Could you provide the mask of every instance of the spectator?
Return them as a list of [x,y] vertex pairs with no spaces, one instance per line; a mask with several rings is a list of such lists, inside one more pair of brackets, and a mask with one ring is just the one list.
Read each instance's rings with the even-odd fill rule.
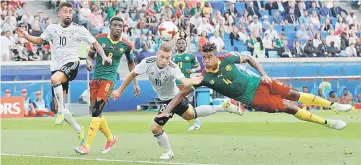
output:
[[272,13],[272,10],[277,10],[278,9],[278,5],[276,0],[269,0],[269,1],[267,4],[266,2],[265,9],[269,11],[269,15],[273,14]]
[[286,21],[290,24],[295,24],[293,25],[299,24],[298,17],[294,14],[294,10],[292,8],[291,10],[290,8],[289,13],[286,18]]
[[361,39],[359,40],[358,40],[356,45],[355,46],[358,58],[359,57],[361,57]]
[[346,56],[351,57],[357,57],[357,52],[355,48],[355,44],[353,43],[352,42],[349,46],[349,47],[346,48],[345,53],[346,51]]
[[320,20],[316,12],[314,11],[313,10],[311,17],[310,18],[310,22],[311,24],[316,26],[319,27],[320,27],[320,23],[321,25]]
[[282,39],[282,42],[284,46],[284,47],[281,48],[280,51],[281,49],[280,57],[287,58],[292,57],[292,53],[290,49],[288,47],[288,40],[284,39],[283,41]]
[[276,10],[275,15],[273,19],[273,24],[285,25],[283,24],[285,24],[283,19],[278,11],[277,12]]
[[1,61],[12,61],[12,57],[10,51],[10,38],[11,32],[7,30],[3,30],[5,31],[1,32]]
[[200,34],[205,31],[207,34],[212,33],[215,31],[214,27],[210,24],[208,23],[206,18],[204,17],[202,18],[202,22],[197,28],[198,34]]
[[299,58],[297,57],[307,57],[306,54],[305,54],[301,44],[299,41],[295,41],[295,45],[294,43],[292,53],[293,57]]
[[258,31],[255,29],[251,31],[251,35],[247,45],[248,49],[247,47],[248,51],[253,52],[254,50],[254,46],[257,41],[256,42],[256,38],[260,35],[258,35]]
[[356,32],[351,32],[351,36],[349,37],[348,42],[349,44],[353,43],[356,44],[358,39]]
[[50,51],[50,46],[48,45],[44,45],[44,51],[42,60],[45,61],[51,60],[51,51],[50,53],[51,49]]
[[303,11],[303,17],[302,15],[299,19],[300,24],[302,24],[308,27],[310,24],[310,18],[308,14],[308,11],[306,10]]
[[346,19],[346,23],[349,25],[356,23],[357,21],[356,14],[355,16],[354,11],[350,11],[349,15],[347,15]]
[[99,13],[99,8],[95,5],[93,5],[92,8],[92,14],[89,16],[90,22],[92,26],[91,30],[92,32],[92,34],[97,34],[101,33],[102,30],[104,26],[104,21],[103,17],[99,14],[100,12]]
[[5,92],[5,97],[11,97],[12,95],[10,90],[8,89],[6,89]]
[[277,31],[274,30],[274,26],[272,25],[270,25],[267,30],[266,30],[264,34],[267,35],[265,34],[269,34],[270,39],[273,40],[277,38],[278,36],[278,35]]
[[285,34],[286,33],[282,32],[279,37],[276,38],[273,44],[273,46],[276,50],[278,53],[278,55],[280,55],[284,52],[283,48],[284,50],[283,40],[285,40]]
[[312,37],[308,35],[308,33],[305,28],[305,25],[301,24],[303,25],[300,25],[300,29],[297,31],[296,36],[297,34],[297,39],[302,40],[306,40]]
[[32,104],[34,108],[35,109],[37,114],[41,117],[44,117],[44,114],[47,114],[49,116],[54,117],[54,112],[50,111],[49,110],[47,106],[47,105],[46,101],[42,98],[42,95],[40,91],[37,91],[36,93],[36,97],[35,101],[32,102]]
[[269,57],[269,53],[267,52],[272,51],[274,51],[273,42],[273,40],[271,38],[270,33],[265,33],[264,35],[264,39],[262,40],[263,46],[265,49],[265,55],[268,59]]
[[255,7],[253,3],[249,3],[249,7],[248,5],[247,10],[250,16],[258,15],[256,16],[261,17],[261,13],[260,15],[259,10],[257,7]]
[[264,25],[261,27],[264,29],[270,29],[268,28],[272,25],[271,24],[268,18],[268,15],[264,15],[266,16],[263,16],[263,22],[260,24]]
[[337,2],[333,2],[333,7],[331,9],[332,18],[333,17],[337,18],[335,17],[340,16],[342,15],[342,11],[345,15],[348,15],[348,12],[340,7],[340,6],[335,3]]
[[309,39],[305,47],[304,46],[304,51],[307,56],[310,57],[317,57],[317,53],[318,53],[317,49],[313,46],[313,40],[311,39]]
[[337,47],[335,45],[333,41],[331,41],[331,47],[330,45],[328,50],[329,52],[329,56],[334,57],[338,57],[340,52],[342,51]]
[[24,89],[22,91],[22,96],[24,100],[24,107],[25,113],[25,117],[36,117],[36,112],[32,103],[32,101],[27,95],[27,91],[28,90]]
[[343,17],[339,16],[337,17],[337,21],[335,25],[335,29],[337,30],[341,29],[341,31],[344,27],[348,26],[344,23]]
[[245,43],[247,42],[245,41],[250,39],[250,37],[247,32],[246,27],[241,27],[241,31],[239,33],[239,39],[241,40]]
[[254,50],[253,55],[257,58],[264,58],[265,56],[265,49],[263,45],[263,43],[261,37],[257,37],[256,39],[256,43],[254,45]]
[[235,9],[235,5],[233,2],[230,6],[229,10],[228,8],[228,13],[230,13],[230,14],[233,18],[237,18],[238,16],[238,12],[236,8]]
[[40,61],[41,59],[40,55],[41,56],[39,49],[38,51],[38,49],[36,44],[32,44],[31,42],[32,47],[31,45],[31,50],[28,55],[28,60],[31,61]]
[[218,53],[219,52],[223,52],[224,50],[224,43],[223,39],[219,36],[219,32],[217,31],[215,31],[213,36],[209,39],[209,42],[216,44],[217,48]]
[[341,50],[345,50],[349,45],[349,37],[347,33],[346,32],[342,32],[341,34],[340,43],[340,48]]
[[360,103],[361,103],[361,93],[357,95],[357,102]]
[[222,15],[220,10],[217,10],[216,14],[215,15],[212,19],[213,26],[214,25],[220,24],[219,23],[220,19],[224,18]]
[[327,19],[326,17],[325,22],[322,26],[321,29],[321,31],[328,32],[331,30],[333,30],[333,26],[331,25],[331,21],[328,17]]
[[256,33],[257,31],[257,37],[258,35],[263,33],[262,27],[262,23],[260,21],[259,23],[258,16],[256,15],[253,16],[253,21],[249,26],[249,30],[251,31],[255,30]]
[[202,47],[207,41],[208,43],[207,32],[206,31],[203,31],[200,36],[198,44],[198,51],[201,52],[202,51]]
[[340,100],[340,98],[338,98],[335,91],[331,91],[329,94],[329,101],[332,102],[339,102]]
[[322,39],[322,43],[318,45],[317,49],[318,53],[317,56],[320,57],[328,57],[329,55],[329,49],[327,45],[326,44],[326,40],[324,39]]
[[329,47],[331,46],[331,42],[333,42],[335,47],[340,48],[340,37],[336,35],[335,35],[333,30],[331,30],[330,29],[329,34],[326,38],[326,43]]
[[233,26],[233,29],[231,33],[230,32],[230,37],[231,45],[234,46],[234,40],[238,40],[239,42],[240,38],[240,37],[238,29],[236,26]]
[[200,18],[200,12],[199,14],[198,12],[194,14],[190,19],[190,23],[194,25],[194,27],[198,27],[201,23],[203,19],[202,18],[201,16]]
[[308,9],[308,13],[314,14],[313,13],[314,11],[317,16],[319,13],[319,8],[317,6],[316,2],[312,2],[311,4],[311,8]]
[[[322,43],[321,35],[318,31],[315,35],[314,40],[313,38],[313,43],[314,47],[318,48],[317,47]],[[326,40],[325,41],[326,43]]]
[[353,97],[351,93],[350,94],[347,88],[344,88],[343,90],[343,94],[340,98],[340,103],[343,104],[352,104]]

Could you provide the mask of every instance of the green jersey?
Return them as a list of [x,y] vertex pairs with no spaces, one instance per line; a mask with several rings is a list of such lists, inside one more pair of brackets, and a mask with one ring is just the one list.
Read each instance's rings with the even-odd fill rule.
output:
[[[117,72],[121,57],[125,54],[128,62],[129,63],[133,62],[133,56],[130,54],[131,48],[130,44],[124,39],[122,39],[118,41],[112,41],[109,34],[98,34],[96,38],[99,43],[103,48],[105,53],[108,57],[112,57],[112,64],[102,64],[102,58],[99,54],[96,58],[96,62],[95,69],[93,77],[93,79],[101,79],[115,81],[117,77]],[[92,51],[95,51],[94,47]]]
[[[173,55],[172,59],[179,67],[181,71],[185,76],[186,78],[190,78],[190,73],[189,73],[186,71],[191,69],[199,66],[199,63],[197,59],[194,55],[186,53],[180,54],[176,53],[178,54]],[[177,79],[177,85],[181,83],[178,80]]]
[[199,86],[206,86],[210,88],[223,95],[241,102],[247,105],[251,104],[256,91],[260,83],[260,78],[249,74],[242,70],[238,70],[234,63],[240,63],[240,56],[234,55],[227,55],[223,60],[219,61],[218,69],[215,71],[208,71],[204,73],[204,79]]

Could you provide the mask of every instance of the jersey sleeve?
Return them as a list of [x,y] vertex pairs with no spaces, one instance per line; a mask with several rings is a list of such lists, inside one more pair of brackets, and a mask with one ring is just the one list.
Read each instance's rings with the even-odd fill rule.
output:
[[137,75],[145,74],[147,72],[149,64],[148,64],[146,59],[143,59],[139,64],[135,66],[134,70]]
[[186,77],[184,75],[182,72],[179,67],[175,64],[173,62],[174,66],[170,64],[171,66],[171,74],[175,79],[180,80]]
[[79,32],[76,33],[78,37],[76,38],[78,38],[82,41],[84,41],[88,43],[89,44],[91,44],[95,42],[96,40],[85,27],[82,26],[82,28],[81,26]]
[[52,37],[51,28],[54,26],[50,25],[43,31],[43,32],[40,36],[41,39],[45,41],[50,41]]

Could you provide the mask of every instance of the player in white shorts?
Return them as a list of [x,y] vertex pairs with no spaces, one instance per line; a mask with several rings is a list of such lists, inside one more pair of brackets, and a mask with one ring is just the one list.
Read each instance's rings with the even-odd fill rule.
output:
[[72,4],[67,2],[62,2],[59,6],[59,11],[58,15],[61,21],[57,24],[50,24],[41,35],[40,37],[32,36],[22,29],[19,28],[15,29],[19,36],[23,37],[29,41],[38,45],[42,45],[46,40],[52,43],[52,64],[50,67],[52,76],[51,77],[52,90],[56,109],[57,109],[57,113],[55,123],[57,125],[61,124],[64,120],[72,126],[77,132],[80,143],[84,143],[84,130],[74,119],[69,111],[64,106],[65,95],[67,94],[69,82],[75,79],[78,72],[79,62],[78,52],[80,43],[83,41],[93,45],[93,46],[101,56],[103,60],[103,64],[112,62],[110,57],[106,56],[102,47],[90,33],[87,29],[82,26],[72,23],[73,9]]
[[[203,80],[203,77],[196,77],[189,79],[185,78],[179,67],[171,60],[172,56],[172,46],[166,43],[162,43],[156,56],[145,58],[136,66],[134,70],[127,75],[119,89],[113,91],[112,95],[113,99],[118,99],[125,89],[136,76],[143,74],[147,74],[152,86],[159,98],[163,102],[163,106],[159,109],[158,114],[162,113],[168,103],[179,93],[179,89],[176,84],[175,80],[179,80],[186,87],[192,86],[194,84]],[[225,101],[222,105],[212,106],[202,106],[194,109],[185,97],[175,108],[171,116],[167,117],[155,117],[151,127],[152,132],[158,143],[165,151],[160,157],[160,159],[167,160],[174,156],[170,146],[167,134],[164,132],[163,127],[166,123],[172,117],[174,113],[180,116],[185,120],[189,120],[197,118],[197,114],[201,111],[212,111],[211,115],[218,111],[226,110],[226,111],[238,114],[242,114],[242,111],[228,101]],[[204,117],[201,114],[200,117]]]

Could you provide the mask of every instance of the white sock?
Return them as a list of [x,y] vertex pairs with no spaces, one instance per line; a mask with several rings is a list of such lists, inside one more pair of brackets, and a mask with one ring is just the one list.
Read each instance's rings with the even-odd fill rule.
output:
[[66,109],[65,110],[65,120],[70,126],[74,128],[77,133],[80,133],[82,128],[81,127],[73,117],[71,113],[71,112]]
[[63,102],[64,104],[63,95],[63,91],[62,84],[60,83],[56,83],[58,84],[53,85],[53,89],[55,97],[57,101],[58,107],[58,112],[64,113],[64,107]]
[[163,129],[162,132],[157,134],[154,134],[154,136],[157,140],[158,143],[166,152],[171,151],[171,150],[167,134],[166,134]]
[[213,114],[217,112],[221,112],[226,110],[224,109],[223,105],[202,105],[197,107],[194,110],[196,114],[196,117],[205,117]]

